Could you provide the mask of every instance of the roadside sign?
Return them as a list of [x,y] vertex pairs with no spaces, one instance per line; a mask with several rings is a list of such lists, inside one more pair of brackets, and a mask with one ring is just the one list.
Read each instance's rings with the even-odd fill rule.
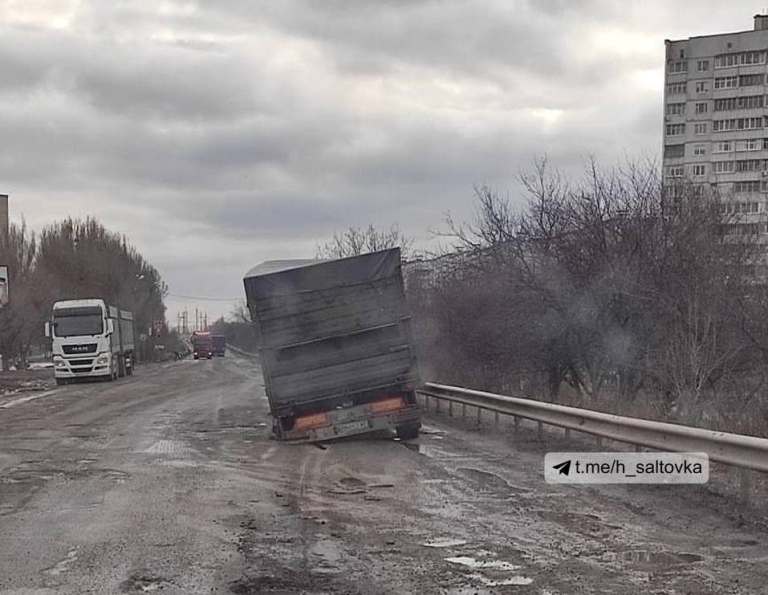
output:
[[9,303],[9,278],[8,267],[4,265],[0,265],[0,309],[8,305]]

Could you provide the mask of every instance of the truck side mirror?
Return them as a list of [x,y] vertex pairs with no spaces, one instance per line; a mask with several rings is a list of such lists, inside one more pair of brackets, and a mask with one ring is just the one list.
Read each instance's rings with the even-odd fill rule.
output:
[[107,323],[107,332],[110,334],[114,333],[115,329],[114,324],[114,320],[108,318]]
[[50,322],[46,322],[45,325],[45,336],[49,338],[52,336],[51,330],[51,326]]

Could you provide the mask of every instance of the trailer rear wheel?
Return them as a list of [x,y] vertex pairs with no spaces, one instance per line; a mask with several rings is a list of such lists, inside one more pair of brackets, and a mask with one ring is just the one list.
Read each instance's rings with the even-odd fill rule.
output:
[[418,438],[420,428],[420,424],[416,423],[417,424],[409,424],[405,425],[397,426],[396,430],[397,436],[400,440],[412,440]]

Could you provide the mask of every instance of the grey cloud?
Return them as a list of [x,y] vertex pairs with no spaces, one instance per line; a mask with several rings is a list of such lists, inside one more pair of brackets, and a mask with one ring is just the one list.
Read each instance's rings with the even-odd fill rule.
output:
[[[420,1],[311,2],[295,0],[263,3],[230,0],[173,4],[161,15],[153,4],[85,2],[70,32],[0,25],[0,177],[15,206],[39,226],[52,214],[98,215],[110,226],[129,235],[166,276],[175,292],[215,295],[217,291],[238,291],[240,273],[263,258],[311,255],[315,244],[349,225],[400,223],[407,233],[424,239],[449,210],[461,219],[471,215],[472,185],[487,183],[516,196],[515,178],[536,154],[547,153],[555,164],[576,172],[589,154],[612,160],[615,155],[659,152],[661,121],[659,94],[629,88],[624,77],[639,68],[662,66],[664,8],[649,9],[649,20],[659,32],[659,65],[649,55],[577,54],[589,45],[588,30],[595,24],[642,32],[636,6],[625,16],[612,2],[476,2]],[[551,126],[530,111],[560,110]]]

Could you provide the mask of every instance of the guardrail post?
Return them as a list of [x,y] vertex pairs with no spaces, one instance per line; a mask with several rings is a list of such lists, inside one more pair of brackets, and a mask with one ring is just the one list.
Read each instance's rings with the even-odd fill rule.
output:
[[597,436],[597,444],[598,448],[602,448],[603,446],[603,437],[601,436]]
[[453,417],[453,402],[451,401],[449,401],[448,406],[448,413],[449,417]]
[[500,415],[498,411],[496,411],[495,414],[495,425],[497,426],[499,425]]
[[514,422],[514,426],[516,433],[519,429],[520,421],[520,418],[517,416],[513,416]]
[[635,452],[639,453],[643,451],[642,446],[640,445],[635,445]]
[[537,436],[539,440],[542,440],[543,436],[543,423],[539,421],[537,424],[538,425],[537,430]]
[[751,481],[751,474],[750,470],[743,468],[739,468],[740,484],[740,495],[741,499],[744,504],[749,504],[751,493],[752,482]]
[[482,409],[479,407],[477,407],[477,425],[480,426],[482,421],[482,417],[481,419],[482,413]]
[[565,428],[565,438],[566,440],[570,439],[571,435],[571,431],[570,428]]

